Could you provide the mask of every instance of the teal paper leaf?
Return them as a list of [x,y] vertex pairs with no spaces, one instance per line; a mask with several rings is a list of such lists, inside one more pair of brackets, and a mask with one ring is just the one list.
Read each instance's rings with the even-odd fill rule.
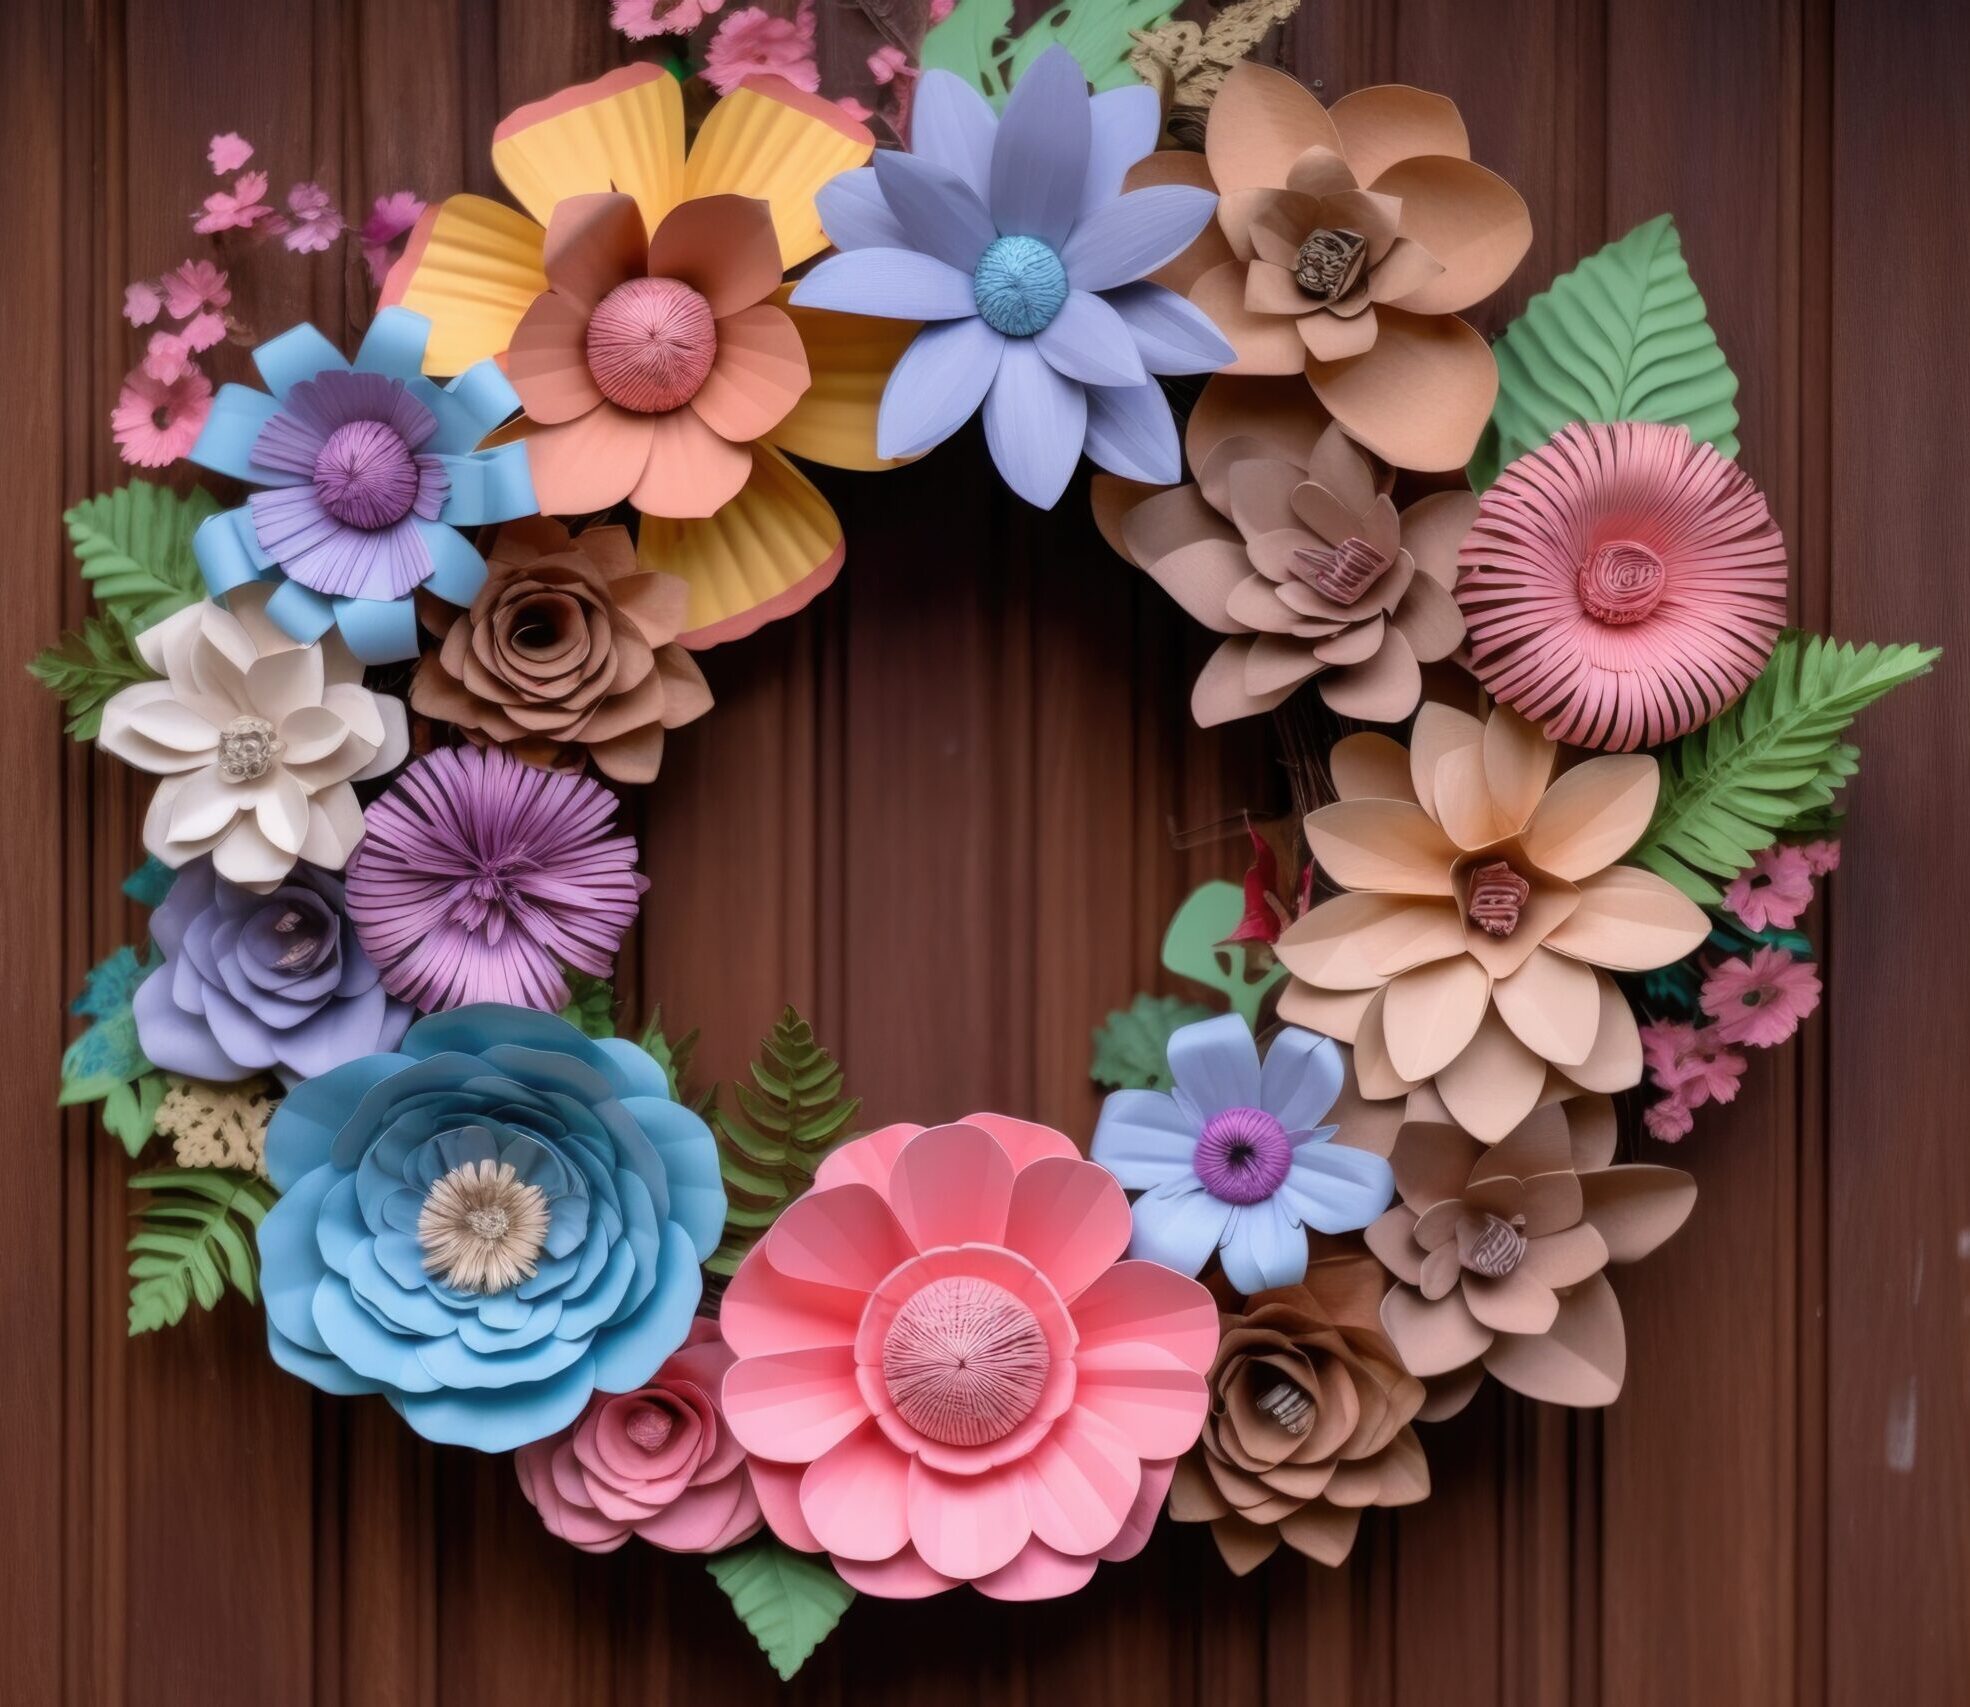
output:
[[1493,346],[1500,376],[1497,403],[1468,471],[1473,489],[1481,492],[1494,482],[1502,468],[1572,422],[1645,421],[1686,425],[1696,441],[1711,443],[1728,459],[1737,453],[1736,379],[1707,320],[1706,307],[1684,261],[1679,235],[1669,216],[1662,214],[1589,257],[1534,298]]
[[202,487],[183,497],[168,489],[137,478],[122,487],[74,505],[63,516],[76,557],[99,605],[137,634],[180,608],[206,598],[206,588],[191,547],[196,527],[220,509],[216,499]]
[[117,1088],[126,1086],[153,1070],[139,1044],[131,1005],[137,986],[162,963],[154,949],[141,961],[134,950],[124,946],[87,973],[84,988],[71,1005],[71,1012],[94,1021],[89,1028],[69,1045],[62,1058],[59,1107],[104,1100]]
[[152,855],[123,881],[122,891],[129,899],[154,910],[168,895],[177,877],[177,872]]
[[128,1186],[154,1194],[140,1212],[138,1229],[129,1240],[131,1290],[127,1326],[131,1337],[180,1322],[192,1301],[210,1311],[230,1287],[250,1303],[257,1302],[257,1255],[254,1235],[275,1197],[271,1186],[253,1175],[232,1169],[162,1169],[132,1176]]
[[1093,1053],[1088,1074],[1096,1083],[1109,1088],[1167,1090],[1171,1084],[1166,1050],[1171,1034],[1182,1026],[1213,1017],[1213,1008],[1177,996],[1138,994],[1127,1010],[1114,1010],[1092,1033]]
[[1065,0],[1017,35],[1012,30],[1012,0],[961,0],[951,14],[925,34],[921,56],[922,68],[947,70],[980,90],[995,107],[1002,107],[1018,77],[1048,48],[1058,43],[1073,53],[1096,91],[1126,86],[1139,81],[1128,62],[1133,31],[1153,29],[1168,21],[1175,9],[1174,0]]
[[1232,1008],[1256,1029],[1260,1007],[1271,987],[1286,976],[1285,968],[1267,951],[1260,952],[1249,945],[1226,943],[1244,917],[1244,893],[1238,884],[1215,879],[1199,887],[1180,906],[1167,929],[1162,948],[1162,964],[1172,974],[1192,980],[1224,995]]
[[707,1567],[782,1681],[791,1680],[821,1641],[834,1629],[856,1594],[821,1558],[793,1551],[769,1536],[707,1560]]

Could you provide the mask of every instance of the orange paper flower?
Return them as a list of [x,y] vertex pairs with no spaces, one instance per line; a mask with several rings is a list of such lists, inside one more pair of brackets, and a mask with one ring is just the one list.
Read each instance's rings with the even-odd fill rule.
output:
[[1184,182],[1217,189],[1218,222],[1158,278],[1208,312],[1239,354],[1229,374],[1305,374],[1322,403],[1351,436],[1399,468],[1446,471],[1468,462],[1496,397],[1496,366],[1484,338],[1455,315],[1500,287],[1530,246],[1531,225],[1523,199],[1504,180],[1472,162],[1464,123],[1449,99],[1398,85],[1357,90],[1328,109],[1289,76],[1245,61],[1232,70],[1210,112],[1204,155],[1162,151],[1133,168],[1127,183]]
[[1485,721],[1431,702],[1419,714],[1409,750],[1381,734],[1358,734],[1335,744],[1330,763],[1339,800],[1309,815],[1305,829],[1317,868],[1347,892],[1318,906],[1282,934],[1275,951],[1297,980],[1281,997],[1280,1017],[1352,1043],[1363,1095],[1390,1099],[1431,1080],[1455,1121],[1487,1144],[1503,1139],[1538,1102],[1551,1070],[1581,1089],[1612,1092],[1638,1083],[1642,1065],[1638,1024],[1609,972],[1647,970],[1679,960],[1705,941],[1710,926],[1702,911],[1664,878],[1617,861],[1644,832],[1655,806],[1660,774],[1652,757],[1599,756],[1553,776],[1558,747],[1518,715],[1500,707]]
[[453,374],[490,355],[502,361],[526,411],[508,433],[524,439],[542,511],[576,515],[631,501],[642,513],[639,560],[685,580],[691,589],[682,644],[700,648],[737,637],[805,604],[830,582],[844,560],[842,530],[829,504],[784,453],[846,468],[880,468],[873,428],[883,385],[915,326],[789,308],[782,275],[826,247],[814,193],[837,173],[866,162],[873,137],[832,104],[772,76],[751,79],[713,106],[687,155],[680,86],[662,67],[635,64],[515,111],[494,131],[493,166],[525,212],[465,194],[426,211],[382,295],[433,320],[426,368]]

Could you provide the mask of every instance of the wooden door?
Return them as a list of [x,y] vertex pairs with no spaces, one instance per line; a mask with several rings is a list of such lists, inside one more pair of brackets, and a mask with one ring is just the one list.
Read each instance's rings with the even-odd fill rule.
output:
[[[1793,550],[1798,619],[1851,637],[1945,642],[1942,672],[1870,715],[1842,871],[1817,926],[1827,957],[1826,1011],[1674,1156],[1700,1177],[1698,1212],[1670,1250],[1623,1278],[1632,1354],[1626,1396],[1605,1418],[1486,1397],[1428,1441],[1438,1492],[1424,1507],[1371,1519],[1346,1571],[1285,1559],[1234,1583],[1198,1532],[1172,1532],[1068,1602],[1022,1610],[960,1594],[922,1608],[860,1603],[788,1694],[810,1702],[1378,1704],[1949,1703],[1970,1692],[1970,1141],[1970,960],[1966,445],[1970,13],[1956,0],[1309,0],[1276,54],[1325,97],[1395,79],[1453,94],[1483,159],[1523,188],[1538,234],[1514,284],[1483,318],[1492,331],[1553,274],[1642,218],[1671,209],[1742,387],[1743,461],[1771,494]],[[116,887],[138,852],[139,783],[74,744],[18,665],[86,606],[57,515],[119,477],[105,416],[131,352],[120,287],[181,257],[210,132],[238,128],[289,178],[316,176],[350,204],[395,187],[492,190],[486,144],[502,112],[631,55],[597,0],[7,0],[0,12],[7,282],[0,292],[8,601],[4,648],[4,1037],[12,1115],[0,1273],[8,1390],[0,1407],[0,1699],[25,1703],[743,1703],[779,1691],[698,1563],[639,1549],[591,1560],[546,1537],[504,1462],[422,1444],[381,1403],[324,1400],[270,1366],[257,1314],[236,1303],[134,1344],[124,1338],[125,1163],[85,1116],[51,1112],[63,1000],[89,964],[142,928]],[[830,480],[852,547],[842,582],[812,609],[710,659],[717,711],[678,739],[642,814],[654,886],[622,993],[704,1030],[706,1068],[728,1074],[788,998],[840,1049],[872,1120],[945,1118],[987,1104],[1089,1132],[1088,1026],[1154,977],[1158,928],[1188,884],[1239,867],[1235,843],[1175,851],[1171,834],[1285,798],[1259,729],[1201,736],[1183,710],[1202,642],[1164,597],[1102,549],[1078,486],[1050,517],[1007,499],[972,439],[903,474]],[[366,299],[354,267],[270,258],[235,308],[264,334],[302,317],[346,332]],[[853,65],[875,41],[859,10],[820,0],[828,56]]]

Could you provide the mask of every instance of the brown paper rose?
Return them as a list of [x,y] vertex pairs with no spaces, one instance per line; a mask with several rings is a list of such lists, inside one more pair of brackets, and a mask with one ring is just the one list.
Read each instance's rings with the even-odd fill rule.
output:
[[1225,1562],[1241,1576],[1265,1560],[1281,1542],[1324,1564],[1339,1565],[1352,1547],[1363,1508],[1417,1503],[1429,1494],[1428,1468],[1411,1422],[1425,1401],[1424,1384],[1406,1373],[1379,1324],[1377,1311],[1386,1278],[1379,1264],[1364,1256],[1346,1255],[1311,1262],[1304,1284],[1254,1295],[1243,1314],[1225,1314],[1220,1349],[1208,1377],[1212,1401],[1199,1444],[1177,1467],[1169,1503],[1176,1521],[1208,1521]]
[[422,715],[455,724],[478,744],[499,744],[529,763],[552,769],[578,769],[589,759],[603,775],[622,783],[650,782],[658,773],[666,731],[703,715],[713,702],[699,665],[673,641],[684,619],[688,590],[683,580],[640,568],[628,530],[618,526],[591,527],[576,537],[550,518],[531,518],[502,527],[488,561],[489,576],[468,610],[428,603],[423,615],[443,644],[424,655],[411,687],[411,704]]

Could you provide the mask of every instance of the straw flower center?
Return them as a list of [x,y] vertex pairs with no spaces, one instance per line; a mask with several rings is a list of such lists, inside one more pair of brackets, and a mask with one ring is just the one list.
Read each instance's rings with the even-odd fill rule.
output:
[[1665,570],[1662,560],[1651,548],[1632,540],[1611,540],[1596,547],[1580,570],[1577,579],[1578,596],[1586,612],[1604,624],[1619,626],[1641,621],[1654,610],[1665,592]]
[[1064,265],[1050,246],[1031,236],[1003,236],[987,246],[974,269],[974,299],[980,316],[995,330],[1006,336],[1029,337],[1047,328],[1065,303],[1069,284]]
[[1292,567],[1296,575],[1328,601],[1344,607],[1354,605],[1391,565],[1392,559],[1360,536],[1351,536],[1338,545],[1324,549],[1300,548],[1293,553]]
[[882,1349],[883,1382],[900,1418],[919,1434],[945,1445],[976,1447],[1005,1437],[1030,1415],[1039,1401],[1051,1363],[1045,1336],[1032,1310],[1006,1289],[975,1276],[955,1275],[931,1281],[904,1302],[889,1327]]
[[220,732],[218,770],[226,782],[239,783],[257,780],[264,776],[284,751],[284,743],[276,737],[273,726],[267,719],[251,715],[240,715],[228,722]]
[[1304,239],[1297,254],[1294,272],[1296,284],[1317,303],[1329,304],[1344,298],[1359,281],[1367,262],[1367,239],[1352,230],[1318,227]]
[[1531,890],[1530,883],[1504,860],[1497,860],[1475,867],[1470,874],[1467,907],[1468,917],[1490,936],[1507,937],[1515,931]]
[[313,463],[313,485],[316,497],[328,514],[346,526],[371,531],[392,526],[409,514],[418,495],[419,478],[414,456],[401,434],[383,421],[360,419],[340,425],[330,434]]
[[417,1233],[425,1270],[438,1275],[443,1284],[459,1292],[485,1294],[507,1290],[534,1274],[549,1226],[547,1199],[539,1187],[520,1182],[513,1164],[483,1159],[453,1169],[433,1184],[420,1210]]
[[1223,1202],[1246,1206],[1269,1199],[1285,1179],[1291,1164],[1291,1144],[1283,1125],[1272,1115],[1259,1108],[1241,1107],[1219,1111],[1206,1122],[1193,1156],[1194,1172],[1209,1193]]
[[1459,1263],[1465,1270],[1491,1279],[1502,1279],[1515,1271],[1525,1255],[1528,1241],[1523,1229],[1524,1217],[1518,1216],[1509,1221],[1489,1212],[1479,1216],[1466,1213],[1459,1218],[1456,1235]]
[[676,279],[639,277],[614,288],[595,309],[586,336],[586,355],[594,382],[608,400],[636,413],[659,413],[678,408],[695,396],[709,375],[718,347],[717,329],[708,302],[697,290]]

